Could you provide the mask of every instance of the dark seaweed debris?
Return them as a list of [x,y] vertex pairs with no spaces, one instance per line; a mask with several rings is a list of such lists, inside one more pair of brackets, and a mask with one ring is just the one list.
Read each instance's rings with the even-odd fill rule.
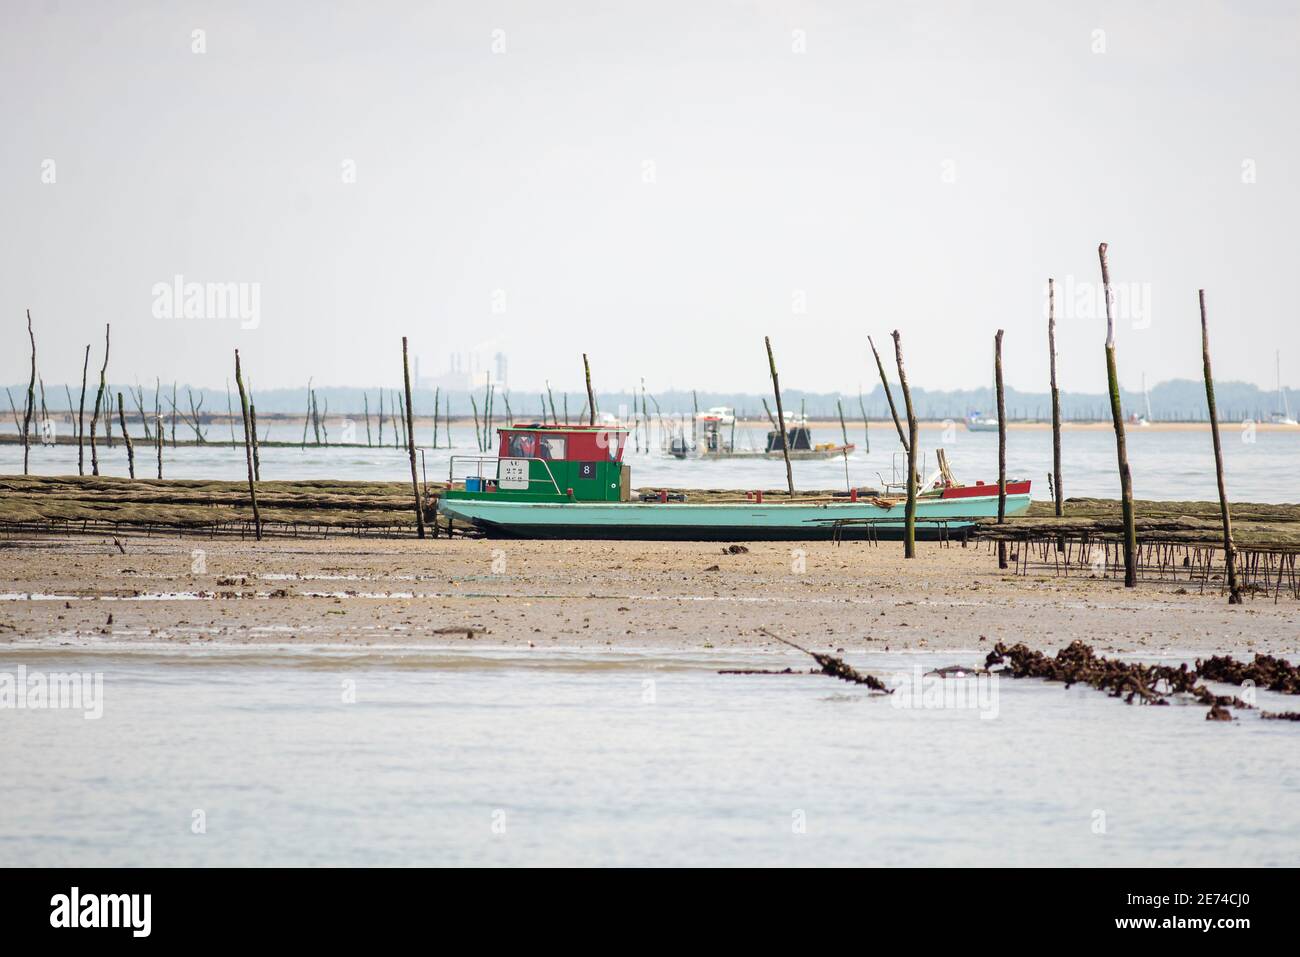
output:
[[1235,684],[1251,681],[1258,687],[1288,694],[1300,694],[1300,666],[1293,666],[1288,661],[1271,656],[1257,654],[1253,662],[1249,664],[1238,662],[1228,656],[1214,656],[1206,661],[1197,660],[1197,670],[1203,679]]
[[844,660],[832,655],[815,652],[802,647],[765,629],[760,628],[758,632],[811,656],[821,668],[820,673],[852,683],[864,685],[874,691],[889,694],[890,690],[883,682],[871,675],[862,674],[847,664]]
[[[1030,649],[1021,642],[1011,647],[999,642],[986,658],[985,667],[1002,666],[998,673],[1017,678],[1031,677],[1062,682],[1067,686],[1079,683],[1107,692],[1113,697],[1123,697],[1127,703],[1166,705],[1172,695],[1185,694],[1208,706],[1207,720],[1233,720],[1228,708],[1251,709],[1255,707],[1236,696],[1217,695],[1202,682],[1208,680],[1236,683],[1251,680],[1272,690],[1288,692],[1297,685],[1297,669],[1286,661],[1259,654],[1250,666],[1227,657],[1215,657],[1206,662],[1196,661],[1196,668],[1141,664],[1098,657],[1090,646],[1081,641],[1075,641],[1052,657]],[[1300,720],[1300,715],[1262,711],[1261,717],[1283,720]]]

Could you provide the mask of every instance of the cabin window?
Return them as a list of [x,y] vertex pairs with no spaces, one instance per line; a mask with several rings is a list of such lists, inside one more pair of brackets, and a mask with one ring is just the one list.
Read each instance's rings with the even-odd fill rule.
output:
[[566,439],[561,436],[550,436],[544,435],[539,437],[539,458],[553,460],[564,460],[566,451]]
[[515,433],[510,436],[508,444],[508,453],[510,457],[519,458],[536,458],[536,437],[529,433]]

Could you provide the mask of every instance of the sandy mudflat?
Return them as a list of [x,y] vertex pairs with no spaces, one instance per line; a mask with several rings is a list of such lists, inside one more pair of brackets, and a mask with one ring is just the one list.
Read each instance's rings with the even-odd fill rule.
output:
[[[821,650],[981,650],[1002,639],[1053,650],[1081,637],[1106,652],[1276,654],[1293,657],[1300,648],[1300,603],[1259,596],[1234,609],[1218,594],[1177,594],[1178,585],[1150,584],[1128,592],[1111,581],[1001,574],[987,548],[920,544],[918,560],[904,562],[899,544],[757,543],[744,554],[725,554],[723,545],[705,543],[334,540],[248,542],[181,538],[123,538],[124,554],[108,538],[0,540],[0,643],[244,642],[514,646],[676,650],[779,647],[756,631],[762,626]],[[205,572],[193,572],[196,548],[204,551]],[[484,629],[472,636],[435,631],[456,628]],[[804,550],[804,571],[798,573],[796,548]]]

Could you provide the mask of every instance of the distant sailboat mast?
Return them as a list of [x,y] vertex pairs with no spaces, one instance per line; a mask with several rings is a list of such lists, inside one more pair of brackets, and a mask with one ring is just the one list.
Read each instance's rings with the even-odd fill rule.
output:
[[1286,393],[1282,386],[1280,376],[1280,350],[1275,350],[1275,371],[1280,410],[1273,413],[1272,419],[1275,424],[1288,425],[1300,424],[1293,418],[1290,411]]

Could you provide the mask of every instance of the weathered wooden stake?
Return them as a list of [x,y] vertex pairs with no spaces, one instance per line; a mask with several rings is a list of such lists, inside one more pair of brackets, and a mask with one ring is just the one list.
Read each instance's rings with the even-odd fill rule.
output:
[[260,514],[256,498],[255,475],[253,456],[248,403],[243,382],[239,351],[235,349],[235,378],[241,402],[241,410],[244,429],[244,442],[246,454],[246,462],[251,505],[253,513],[256,540],[260,541],[262,537]]
[[918,425],[914,410],[906,377],[901,346],[901,335],[896,329],[892,334],[895,344],[896,360],[908,422],[908,440],[904,443],[907,450],[908,469],[904,543],[905,547],[905,558],[910,559],[915,557],[915,535],[917,484],[916,466],[918,437]]
[[31,372],[24,411],[22,434],[23,446],[23,474],[27,475],[29,470],[30,424],[35,414],[36,356],[36,350],[32,325],[30,310],[26,310],[26,314],[29,336],[31,343]]
[[437,450],[438,446],[440,395],[440,387],[435,387],[435,397],[433,417],[433,448]]
[[229,383],[226,379],[226,392],[228,411],[228,421],[230,429],[231,439],[231,448],[234,449],[237,441],[234,427],[232,401]]
[[418,538],[425,538],[425,529],[421,499],[417,475],[413,420],[413,406],[408,358],[407,336],[402,338],[403,361],[403,373],[406,403],[407,443],[415,508]]
[[312,419],[313,400],[312,387],[312,380],[310,377],[307,387],[307,403],[304,418],[303,436],[301,442],[301,448],[305,450],[307,435]]
[[[995,375],[996,403],[998,423],[998,505],[997,524],[1004,524],[1006,507],[1006,417],[1002,360],[1002,350],[1003,330],[999,329],[995,336]],[[1008,568],[1006,540],[998,539],[998,560],[1000,569]]]
[[87,384],[88,364],[90,349],[89,343],[86,347],[83,362],[83,378],[80,397],[77,426],[78,460],[78,467],[79,475],[84,475],[84,409]]
[[872,339],[869,335],[868,340],[877,364],[879,373],[894,423],[901,443],[905,451],[909,450],[909,442],[904,433],[884,368],[881,359]]
[[250,381],[249,392],[248,412],[251,431],[252,449],[255,479],[260,482],[260,463],[259,444],[255,403],[252,399]]
[[784,461],[787,477],[789,496],[793,498],[795,494],[791,463],[789,457],[788,438],[785,426],[782,401],[777,370],[769,337],[765,336],[765,344],[769,361],[770,374],[772,379],[777,409],[777,425],[781,440]]
[[156,415],[156,442],[157,464],[157,479],[163,479],[163,458],[164,436],[164,419],[161,413]]
[[595,426],[596,416],[596,407],[593,390],[589,363],[587,354],[583,352],[583,359],[589,417],[589,425]]
[[106,324],[104,364],[101,369],[99,386],[94,409],[92,415],[90,438],[90,443],[92,463],[92,475],[99,476],[99,470],[96,445],[96,428],[106,389],[106,369],[109,357],[110,337],[110,324]]
[[1227,582],[1229,593],[1229,604],[1242,604],[1242,598],[1236,574],[1236,552],[1232,532],[1230,509],[1226,491],[1214,388],[1208,339],[1208,325],[1205,295],[1203,288],[1199,293],[1203,351],[1203,366],[1209,418],[1211,429],[1223,530],[1224,552]]
[[1057,354],[1055,344],[1055,300],[1054,279],[1048,278],[1049,306],[1049,321],[1048,326],[1050,365],[1050,380],[1052,411],[1053,449],[1053,480],[1055,508],[1055,516],[1063,517],[1063,496],[1061,454],[1061,415],[1059,391],[1057,381],[1056,364]]
[[837,398],[837,408],[841,424],[843,445],[845,446],[843,454],[846,484],[846,492],[851,489],[849,474],[847,429],[845,423],[841,400]]
[[133,444],[126,423],[123,396],[121,392],[117,392],[119,419],[128,456],[129,476],[133,481],[135,477]]
[[[370,418],[368,404],[368,393],[363,392],[363,397],[365,421],[367,433],[367,446],[372,447],[372,438]],[[435,430],[436,428],[436,417],[435,419]],[[435,446],[436,448],[436,439]]]
[[1130,470],[1126,450],[1126,438],[1117,370],[1114,328],[1113,299],[1110,283],[1107,254],[1107,244],[1103,242],[1098,247],[1107,319],[1107,336],[1105,348],[1109,393],[1113,425],[1115,431],[1124,529],[1123,551],[1125,568],[1125,587],[1137,587],[1136,562],[1137,545]]
[[861,391],[859,391],[859,400],[860,410],[863,418],[864,432],[864,451],[868,456],[870,453],[869,420],[865,407],[863,396]]
[[474,424],[476,443],[479,452],[483,453],[482,438],[482,433],[479,420],[477,402],[472,393],[470,393]]

